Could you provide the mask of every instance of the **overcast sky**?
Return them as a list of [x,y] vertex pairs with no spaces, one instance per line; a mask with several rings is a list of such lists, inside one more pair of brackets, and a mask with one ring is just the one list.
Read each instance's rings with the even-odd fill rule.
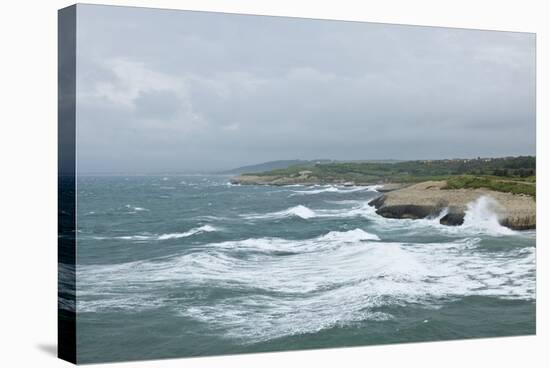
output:
[[146,172],[219,170],[271,160],[328,158],[342,160],[375,159],[415,159],[535,154],[535,34],[287,18],[85,5],[78,5],[77,34],[77,143],[79,172]]

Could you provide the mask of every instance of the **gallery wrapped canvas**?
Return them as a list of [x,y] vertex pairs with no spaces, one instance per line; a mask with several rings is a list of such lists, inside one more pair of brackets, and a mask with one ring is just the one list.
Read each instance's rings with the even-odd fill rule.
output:
[[59,28],[58,329],[60,358],[76,363],[88,363],[356,346],[535,334],[536,297],[535,34],[525,33],[91,5],[76,5],[59,10]]

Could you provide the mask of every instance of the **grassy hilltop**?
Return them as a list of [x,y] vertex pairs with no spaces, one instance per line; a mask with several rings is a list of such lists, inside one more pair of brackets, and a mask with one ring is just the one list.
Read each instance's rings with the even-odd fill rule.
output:
[[391,163],[359,162],[344,162],[322,163],[314,165],[295,165],[280,169],[244,174],[233,179],[234,183],[283,185],[290,184],[352,184],[356,185],[390,183],[414,183],[437,180],[446,180],[448,189],[475,188],[485,188],[497,191],[535,196],[536,160],[535,156],[520,156],[518,157],[463,159],[427,160],[404,161]]

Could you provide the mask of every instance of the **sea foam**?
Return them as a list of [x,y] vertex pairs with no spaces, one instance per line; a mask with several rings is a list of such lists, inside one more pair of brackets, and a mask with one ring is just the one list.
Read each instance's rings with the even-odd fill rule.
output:
[[[433,308],[465,296],[487,296],[506,299],[534,300],[535,294],[535,247],[494,252],[479,249],[480,238],[469,238],[437,243],[407,243],[364,240],[371,237],[356,230],[335,232],[304,240],[276,239],[250,239],[209,244],[202,252],[190,252],[165,258],[114,265],[80,266],[78,270],[79,297],[77,306],[79,311],[108,311],[118,308],[133,310],[167,308],[174,313],[208,324],[225,336],[239,339],[245,343],[265,341],[284,336],[307,333],[363,321],[391,319],[391,314],[378,312],[381,307],[414,305],[418,307]],[[200,298],[193,293],[200,293],[206,288],[238,290],[223,297]],[[189,290],[188,294],[173,293],[184,284]],[[126,285],[132,285],[134,292],[128,297]],[[93,301],[93,295],[101,297],[101,302]],[[281,257],[280,250],[290,251]]]

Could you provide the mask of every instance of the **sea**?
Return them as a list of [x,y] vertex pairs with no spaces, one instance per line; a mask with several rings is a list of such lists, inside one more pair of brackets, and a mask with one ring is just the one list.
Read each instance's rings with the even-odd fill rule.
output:
[[76,271],[77,351],[79,363],[183,357],[356,346],[534,334],[536,322],[536,231],[514,231],[499,225],[491,197],[482,197],[468,206],[464,224],[456,227],[440,225],[438,217],[419,220],[382,218],[367,202],[380,195],[378,186],[349,187],[330,185],[308,186],[262,186],[229,184],[230,176],[178,175],[161,176],[80,176],[77,180],[77,262]]

